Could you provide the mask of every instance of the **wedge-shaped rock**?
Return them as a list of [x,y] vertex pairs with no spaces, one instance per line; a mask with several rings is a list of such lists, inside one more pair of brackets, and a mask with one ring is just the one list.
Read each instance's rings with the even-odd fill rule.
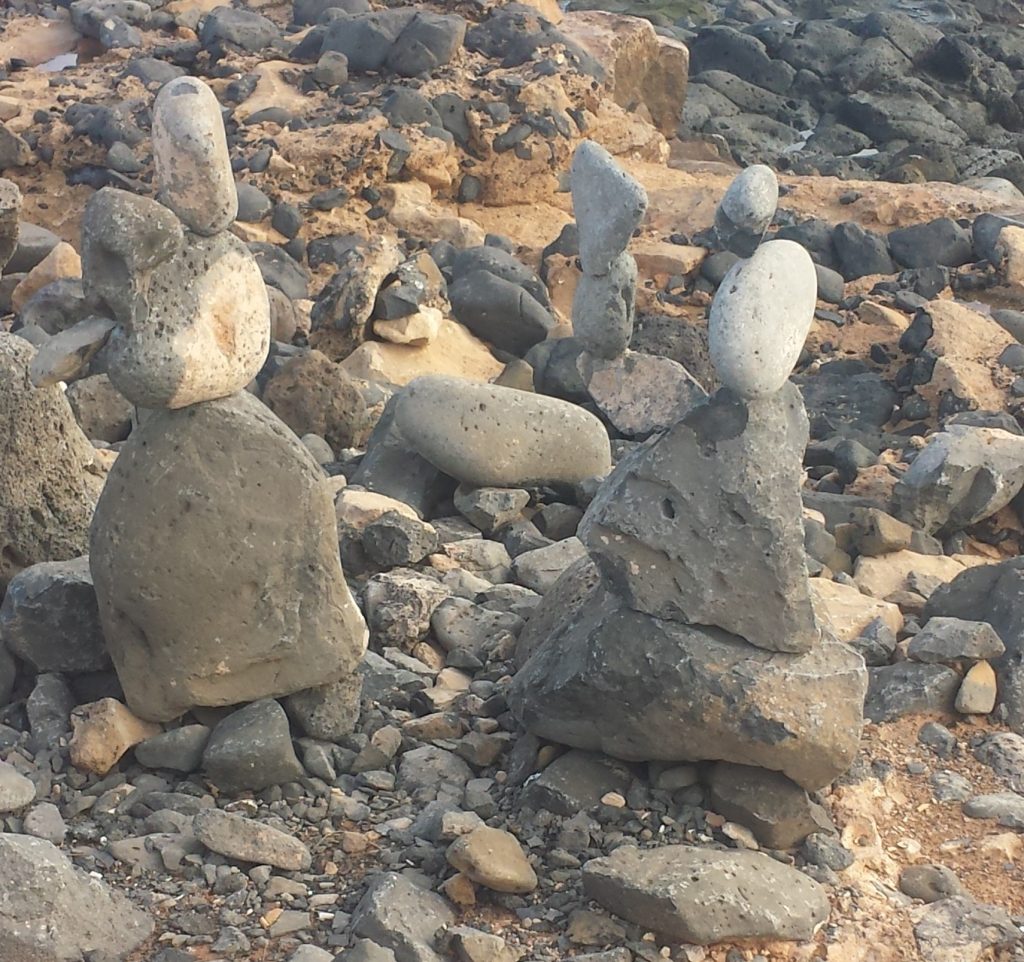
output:
[[1009,503],[1024,485],[1024,439],[997,428],[952,425],[935,435],[916,458],[894,490],[898,513],[908,523],[929,533],[956,531],[990,516]]
[[508,698],[513,711],[529,731],[554,741],[628,760],[724,760],[780,771],[809,791],[826,785],[850,766],[858,749],[867,676],[861,656],[827,635],[811,652],[799,656],[764,651],[718,629],[701,629],[635,612],[599,583],[567,610],[516,676]]
[[707,945],[732,939],[755,938],[805,940],[811,937],[816,927],[828,917],[829,905],[823,886],[801,872],[758,852],[716,851],[678,845],[648,850],[623,845],[608,857],[591,860],[583,868],[584,893],[618,915],[673,941]]
[[623,459],[590,505],[580,527],[580,535],[603,572],[632,608],[662,618],[692,624],[718,627],[769,651],[807,652],[819,638],[808,585],[800,493],[802,453],[808,437],[808,422],[797,389],[789,384],[777,394],[758,402],[744,402],[731,392],[720,391],[705,404],[694,407],[674,428]]
[[327,684],[353,672],[365,648],[367,629],[344,580],[339,559],[333,507],[320,468],[291,431],[254,397],[244,393],[181,410],[155,413],[131,435],[111,471],[93,522],[90,559],[103,630],[129,704],[135,713],[150,720],[170,720],[195,705],[229,705]]

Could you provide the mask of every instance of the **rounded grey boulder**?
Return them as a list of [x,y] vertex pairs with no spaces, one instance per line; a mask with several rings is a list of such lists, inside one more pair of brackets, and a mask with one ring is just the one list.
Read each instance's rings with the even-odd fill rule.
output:
[[724,247],[744,257],[748,257],[753,254],[771,223],[777,207],[779,194],[778,181],[772,169],[761,163],[746,168],[733,180],[722,199],[716,211],[715,226]]
[[394,415],[398,427],[420,455],[442,471],[464,483],[477,486],[514,487],[546,483],[572,484],[607,475],[611,467],[610,444],[606,430],[597,418],[572,403],[499,386],[440,376],[423,376],[410,383],[399,398]]
[[354,672],[367,643],[366,627],[341,573],[332,503],[320,468],[302,444],[261,402],[246,393],[177,410],[155,412],[130,436],[111,471],[97,508],[92,530],[90,559],[105,637],[131,709],[149,720],[170,720],[194,705],[229,705],[327,684]]

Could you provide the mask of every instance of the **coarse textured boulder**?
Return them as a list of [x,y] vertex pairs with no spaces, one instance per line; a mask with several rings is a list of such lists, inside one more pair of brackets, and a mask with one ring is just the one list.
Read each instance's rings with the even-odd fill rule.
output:
[[719,629],[683,625],[632,610],[601,583],[562,616],[516,676],[508,697],[511,709],[528,730],[544,738],[627,760],[723,760],[780,771],[809,791],[824,786],[848,768],[858,749],[867,676],[862,657],[827,635],[809,653],[797,655],[765,651]]
[[91,472],[96,454],[75,421],[74,416],[59,386],[36,388],[31,384],[29,370],[34,348],[20,337],[0,332],[0,588],[4,588],[17,572],[39,562],[71,559],[87,552],[90,520],[102,481]]
[[327,684],[353,673],[366,645],[366,628],[344,580],[339,560],[333,508],[320,468],[297,438],[255,398],[245,393],[179,410],[155,413],[133,433],[114,465],[98,506],[92,532],[90,560],[108,646],[130,706],[140,716],[158,721],[173,718],[195,705],[227,705]]
[[229,232],[209,237],[187,235],[181,249],[152,269],[139,296],[146,301],[140,317],[130,323],[121,323],[110,336],[107,346],[108,373],[114,387],[137,406],[151,408],[177,408],[230,395],[244,388],[256,375],[265,361],[270,343],[270,314],[268,296],[257,262],[247,248]]
[[83,958],[83,953],[116,957],[129,953],[147,939],[154,929],[154,922],[119,893],[111,890],[104,882],[76,868],[66,856],[50,842],[25,835],[0,834],[0,962],[70,962]]
[[800,493],[802,453],[807,439],[807,421],[797,389],[789,385],[772,397],[747,403],[723,388],[706,403],[695,407],[667,432],[622,459],[590,505],[580,526],[580,535],[606,577],[634,609],[659,617],[700,626],[715,626],[770,651],[807,652],[819,637],[808,585]]
[[828,916],[829,906],[824,887],[806,875],[759,852],[705,850],[680,844],[646,851],[629,845],[617,848],[612,855],[587,862],[583,869],[584,892],[609,910],[671,941],[706,944],[749,938],[807,940]]

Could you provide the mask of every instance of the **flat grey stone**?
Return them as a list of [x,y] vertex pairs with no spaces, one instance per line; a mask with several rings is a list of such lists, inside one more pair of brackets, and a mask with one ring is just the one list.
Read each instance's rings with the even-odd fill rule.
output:
[[282,831],[248,818],[210,807],[193,816],[192,827],[196,838],[212,851],[236,860],[257,864],[266,864],[288,871],[307,871],[311,863],[311,854],[306,845],[296,838]]
[[706,945],[733,939],[754,938],[806,940],[828,916],[829,904],[823,887],[802,873],[758,852],[714,851],[679,845],[643,851],[623,845],[610,856],[589,861],[582,869],[585,894],[616,914],[670,940]]

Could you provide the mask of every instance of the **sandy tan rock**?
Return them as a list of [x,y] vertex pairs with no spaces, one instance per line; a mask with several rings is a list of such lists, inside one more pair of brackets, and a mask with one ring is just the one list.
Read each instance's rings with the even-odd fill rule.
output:
[[966,714],[988,714],[994,709],[997,696],[997,680],[995,670],[987,661],[979,661],[972,666],[965,676],[957,695],[955,706],[957,711]]
[[143,741],[160,733],[162,729],[159,725],[139,719],[122,703],[112,698],[105,698],[96,702],[80,706],[72,714],[73,735],[69,747],[72,763],[81,770],[103,776],[109,772],[123,755],[131,748]]
[[1007,226],[1000,231],[999,242],[1003,250],[1005,259],[1003,266],[1004,275],[1007,283],[1017,287],[1024,287],[1024,228],[1019,227]]
[[566,15],[562,28],[564,32],[590,52],[606,69],[605,85],[616,104],[631,110],[639,103],[644,105],[655,126],[669,137],[676,133],[687,89],[689,56],[686,46],[681,42],[658,35],[649,21],[636,17],[618,15],[598,10],[572,11]]
[[629,252],[634,256],[640,276],[644,278],[666,278],[673,275],[687,276],[698,269],[708,253],[705,248],[679,245],[652,239],[640,239],[632,242],[629,247]]
[[537,877],[516,838],[506,831],[482,825],[470,833],[459,838],[447,849],[446,858],[451,865],[471,880],[495,891],[513,893],[527,893],[534,890],[538,883]]
[[964,570],[964,565],[950,557],[939,555],[924,555],[906,549],[877,557],[861,557],[856,560],[854,571],[854,579],[862,593],[881,600],[907,588],[906,582],[911,572],[936,578],[945,583],[951,580]]
[[460,248],[483,245],[485,237],[484,231],[472,221],[453,215],[433,202],[430,186],[417,180],[404,183],[386,185],[382,192],[383,203],[389,208],[388,219],[396,228],[407,231],[414,236],[431,240],[446,240]]
[[996,361],[1003,350],[1015,342],[1014,338],[991,318],[954,301],[936,300],[929,303],[926,308],[932,319],[933,333],[926,346],[937,358],[931,380],[918,388],[918,392],[932,403],[936,409],[942,394],[951,391],[959,397],[974,401],[981,410],[1001,410],[1006,403],[1009,380]]
[[898,606],[863,594],[855,587],[820,578],[812,578],[809,582],[812,600],[816,613],[840,641],[848,642],[859,636],[872,621],[879,617],[895,634],[903,628],[904,618]]
[[401,501],[375,492],[352,488],[345,488],[338,495],[335,501],[335,512],[339,527],[358,531],[380,518],[383,514],[394,511],[414,520],[419,520],[418,516],[413,508]]
[[437,338],[444,322],[444,316],[438,308],[425,307],[414,314],[393,320],[377,320],[374,324],[374,331],[378,336],[391,343],[415,346],[424,346]]
[[60,279],[81,277],[82,269],[81,260],[76,250],[69,243],[61,242],[55,246],[45,258],[30,271],[12,292],[12,306],[16,312],[20,312],[25,303],[39,290],[47,284]]
[[342,361],[340,366],[354,376],[368,380],[403,385],[424,374],[442,374],[486,382],[498,376],[504,367],[490,352],[485,344],[456,322],[444,319],[436,339],[420,347],[382,342],[365,342]]

